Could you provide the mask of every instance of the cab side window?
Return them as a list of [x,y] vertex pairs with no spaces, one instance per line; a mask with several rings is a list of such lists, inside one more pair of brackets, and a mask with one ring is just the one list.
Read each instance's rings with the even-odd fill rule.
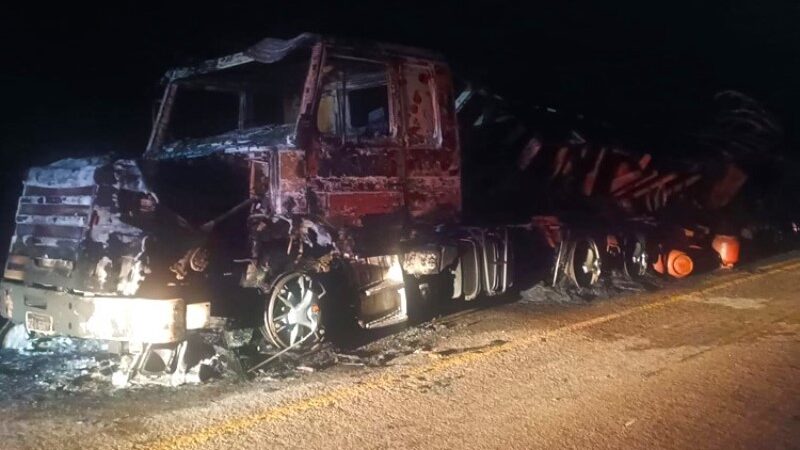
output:
[[317,117],[317,128],[323,135],[342,136],[350,140],[372,139],[390,136],[390,113],[387,66],[385,64],[341,58],[329,58],[323,68],[322,92]]

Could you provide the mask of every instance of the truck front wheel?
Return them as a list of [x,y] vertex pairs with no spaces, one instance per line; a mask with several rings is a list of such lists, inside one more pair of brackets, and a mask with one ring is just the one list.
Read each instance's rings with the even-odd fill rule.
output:
[[292,272],[281,277],[275,284],[269,293],[264,315],[266,336],[275,346],[281,349],[291,348],[310,350],[317,346],[323,339],[325,332],[322,321],[322,306],[323,298],[327,293],[321,282],[304,272]]

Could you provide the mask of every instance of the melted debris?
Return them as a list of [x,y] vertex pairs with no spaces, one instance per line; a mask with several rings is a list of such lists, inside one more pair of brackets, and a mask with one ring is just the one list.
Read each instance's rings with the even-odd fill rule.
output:
[[[108,346],[98,341],[57,337],[28,337],[21,327],[16,327],[6,342],[11,348],[0,350],[0,391],[19,401],[29,400],[50,392],[84,393],[88,392],[111,393],[117,389],[112,380],[127,361],[108,351]],[[328,342],[315,351],[307,354],[286,353],[258,371],[253,378],[257,383],[291,379],[336,367],[375,368],[397,363],[398,358],[416,353],[435,353],[436,344],[446,339],[455,327],[470,326],[445,316],[401,330],[381,330],[377,332],[362,332],[362,339],[341,347]],[[232,380],[241,379],[243,370],[237,364],[249,367],[274,353],[275,349],[266,345],[256,329],[245,328],[222,332],[205,331],[194,335],[187,356],[188,371],[179,379],[169,374],[140,374],[127,385],[128,389],[203,383],[226,378]],[[613,274],[589,289],[578,289],[565,282],[554,288],[542,282],[521,293],[520,302],[537,304],[556,303],[578,304],[598,299],[618,296],[628,292],[640,292],[656,289],[663,281],[652,276],[633,282],[618,274]],[[444,350],[443,357],[452,351]],[[234,350],[236,357],[228,349]]]
[[653,276],[645,276],[638,280],[633,280],[618,272],[612,272],[607,276],[603,277],[594,285],[588,288],[577,288],[569,281],[565,279],[560,282],[554,287],[543,281],[520,293],[522,302],[529,303],[582,303],[602,298],[611,298],[628,293],[642,292],[655,290],[663,285],[664,280]]
[[0,391],[10,399],[25,400],[33,400],[40,394],[50,391],[79,392],[111,389],[111,376],[118,369],[120,360],[118,356],[109,352],[108,347],[99,341],[76,339],[65,337],[43,337],[28,339],[22,327],[14,327],[10,333],[13,340],[12,347],[0,350]]
[[10,399],[20,401],[32,400],[49,392],[83,393],[88,392],[110,393],[121,388],[140,388],[153,385],[170,386],[201,383],[232,374],[226,351],[219,344],[219,337],[214,333],[198,333],[191,338],[186,357],[188,368],[184,374],[140,374],[127,382],[121,382],[121,371],[129,362],[130,355],[121,356],[110,351],[108,344],[102,341],[56,336],[52,337],[42,336],[29,337],[22,326],[12,327],[6,339],[6,348],[0,350],[0,391]]
[[165,146],[164,152],[170,156],[179,155],[190,157],[198,157],[221,151],[225,153],[245,153],[263,150],[268,147],[291,146],[294,129],[294,124],[283,124],[277,125],[273,124],[244,130],[235,130],[218,135],[206,138],[186,139],[174,142]]

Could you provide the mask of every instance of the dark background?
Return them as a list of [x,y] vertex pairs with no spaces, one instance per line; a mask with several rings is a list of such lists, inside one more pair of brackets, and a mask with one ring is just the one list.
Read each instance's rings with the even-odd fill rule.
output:
[[378,0],[371,2],[261,2],[249,5],[220,2],[214,6],[108,2],[101,6],[57,6],[31,2],[6,5],[0,21],[2,113],[0,140],[3,199],[1,249],[5,247],[23,168],[68,156],[115,152],[126,155],[140,154],[148,136],[152,106],[160,88],[158,81],[167,68],[242,50],[265,36],[290,37],[304,31],[380,40],[436,49],[447,55],[455,67],[471,78],[488,84],[508,98],[578,113],[612,124],[619,134],[641,142],[662,143],[702,121],[714,92],[735,88],[758,98],[781,119],[792,145],[798,143],[800,59],[800,5],[796,2],[730,1],[650,4],[646,2],[551,2],[453,1],[403,2]]

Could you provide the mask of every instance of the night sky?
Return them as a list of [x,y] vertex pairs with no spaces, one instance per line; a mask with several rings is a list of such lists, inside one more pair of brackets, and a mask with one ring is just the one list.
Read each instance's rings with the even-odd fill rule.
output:
[[[488,84],[510,99],[581,113],[614,126],[620,134],[661,141],[697,121],[715,91],[738,89],[760,99],[781,119],[793,144],[798,142],[800,90],[800,2],[665,2],[659,7],[646,2],[593,2],[592,6],[571,2],[484,2],[456,1],[400,2],[381,0],[357,6],[359,2],[260,2],[250,6],[221,2],[214,6],[157,4],[109,2],[103,7],[54,6],[36,2],[18,2],[5,7],[0,22],[3,67],[0,71],[4,118],[0,123],[4,205],[1,228],[7,230],[12,221],[8,205],[15,203],[23,168],[68,156],[114,152],[131,156],[141,153],[147,138],[153,103],[160,89],[158,80],[167,68],[242,50],[265,36],[290,37],[304,31],[372,39],[431,48],[441,51],[469,78]],[[3,248],[9,233],[2,233]]]

